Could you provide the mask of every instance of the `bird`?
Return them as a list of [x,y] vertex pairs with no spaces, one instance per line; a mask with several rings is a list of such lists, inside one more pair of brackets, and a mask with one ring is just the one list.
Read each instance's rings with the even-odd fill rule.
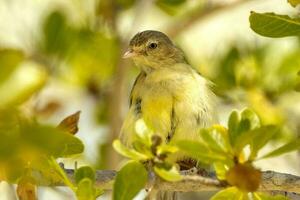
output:
[[[201,128],[209,127],[216,122],[216,97],[212,90],[212,82],[205,78],[195,69],[188,63],[182,50],[174,44],[170,38],[162,32],[154,30],[148,30],[137,33],[130,41],[128,48],[123,57],[132,59],[134,64],[141,70],[133,85],[130,95],[129,110],[124,120],[120,133],[120,140],[126,147],[131,147],[135,139],[135,126],[137,121],[142,119],[145,123],[154,133],[159,135],[166,144],[173,143],[182,140],[200,140],[199,133]],[[176,162],[185,159],[185,155],[179,152],[174,158]]]

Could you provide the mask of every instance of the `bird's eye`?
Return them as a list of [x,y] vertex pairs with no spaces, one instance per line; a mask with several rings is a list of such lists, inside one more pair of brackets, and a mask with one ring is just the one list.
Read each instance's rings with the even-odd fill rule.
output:
[[157,48],[157,43],[150,43],[149,46],[150,49],[154,49]]

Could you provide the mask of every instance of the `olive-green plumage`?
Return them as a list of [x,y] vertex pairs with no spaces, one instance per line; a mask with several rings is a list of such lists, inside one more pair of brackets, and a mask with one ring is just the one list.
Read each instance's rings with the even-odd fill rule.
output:
[[[130,146],[134,140],[135,126],[136,121],[142,118],[148,127],[161,136],[166,143],[177,141],[181,139],[198,139],[199,129],[205,127],[212,125],[215,121],[214,101],[214,94],[210,91],[209,82],[198,73],[186,62],[183,52],[173,44],[171,40],[163,33],[156,31],[145,31],[135,35],[130,42],[129,48],[124,57],[130,57],[141,70],[132,89],[130,100],[130,109],[124,121],[120,136],[121,140],[125,145]],[[174,159],[181,159],[183,155],[179,154]]]

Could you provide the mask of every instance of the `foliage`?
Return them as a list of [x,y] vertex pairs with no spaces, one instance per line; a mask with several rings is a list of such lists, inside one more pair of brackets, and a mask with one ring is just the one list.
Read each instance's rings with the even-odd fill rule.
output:
[[[136,196],[139,191],[145,187],[147,180],[148,175],[146,170],[143,165],[139,162],[135,161],[131,161],[126,164],[122,168],[118,173],[116,177],[113,189],[113,199],[116,200],[127,200],[132,199]],[[134,174],[138,174],[138,176],[131,176]]]
[[[81,87],[97,101],[95,114],[99,123],[106,125],[116,113],[111,114],[111,96],[115,83],[124,81],[117,76],[123,71],[118,68],[120,64],[119,58],[127,39],[117,26],[120,16],[138,8],[140,2],[135,0],[96,1],[92,12],[84,10],[84,1],[72,1],[72,6],[80,8],[74,14],[79,17],[75,19],[64,9],[59,6],[50,9],[41,21],[40,34],[33,40],[31,49],[5,46],[0,47],[0,180],[17,184],[17,193],[20,199],[36,199],[36,188],[39,184],[50,185],[62,182],[73,190],[79,200],[92,200],[103,194],[103,190],[96,186],[96,172],[91,166],[85,166],[75,170],[75,182],[71,181],[65,172],[58,164],[56,159],[71,157],[84,151],[84,145],[77,135],[80,111],[68,116],[57,125],[51,125],[41,122],[37,111],[38,95],[53,79]],[[227,103],[234,107],[241,102],[251,108],[241,112],[233,111],[228,120],[228,126],[215,125],[199,131],[201,141],[185,140],[170,144],[166,144],[146,126],[143,120],[138,121],[132,146],[124,146],[119,140],[113,141],[113,146],[118,153],[130,159],[119,171],[114,184],[113,199],[131,199],[145,187],[149,172],[167,181],[177,182],[183,179],[173,158],[181,151],[204,164],[212,165],[218,179],[227,182],[231,187],[217,193],[212,199],[252,199],[256,200],[273,199],[283,200],[287,198],[280,196],[272,197],[257,191],[261,181],[261,172],[255,165],[255,161],[283,155],[282,154],[300,149],[299,139],[285,137],[287,132],[293,132],[300,124],[289,124],[286,111],[280,105],[281,100],[296,90],[300,91],[300,42],[287,54],[278,56],[278,62],[270,62],[270,50],[273,46],[265,45],[255,46],[239,42],[232,45],[224,55],[213,57],[214,62],[208,63],[212,81],[216,84],[215,91]],[[249,18],[251,29],[262,36],[276,38],[292,36],[299,39],[300,33],[300,23],[299,16],[281,15],[269,12],[263,13],[252,11]],[[215,5],[203,0],[193,4],[185,0],[154,0],[154,6],[176,23],[178,19],[188,20],[189,16],[195,17],[213,9]],[[278,148],[264,154],[261,153],[263,148],[274,140],[282,142],[285,136],[284,144]],[[291,6],[299,8],[300,0],[287,0]],[[55,101],[52,105],[60,105]],[[107,147],[111,143],[102,145]]]

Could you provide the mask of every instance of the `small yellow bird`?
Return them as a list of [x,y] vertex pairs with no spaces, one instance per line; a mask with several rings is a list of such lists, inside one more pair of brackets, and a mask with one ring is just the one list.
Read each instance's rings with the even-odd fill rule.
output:
[[[131,40],[129,46],[128,51],[124,54],[124,58],[132,58],[134,62],[141,70],[135,82],[131,92],[130,101],[130,109],[124,122],[121,130],[120,139],[125,145],[130,147],[134,139],[135,127],[137,120],[143,119],[145,123],[155,134],[159,134],[167,143],[184,139],[195,140],[199,139],[199,129],[205,127],[211,126],[216,121],[215,104],[215,96],[210,89],[210,82],[203,77],[194,69],[188,64],[182,51],[177,47],[173,43],[164,33],[158,31],[148,30],[136,34]],[[182,159],[182,156],[177,156],[176,161]]]

